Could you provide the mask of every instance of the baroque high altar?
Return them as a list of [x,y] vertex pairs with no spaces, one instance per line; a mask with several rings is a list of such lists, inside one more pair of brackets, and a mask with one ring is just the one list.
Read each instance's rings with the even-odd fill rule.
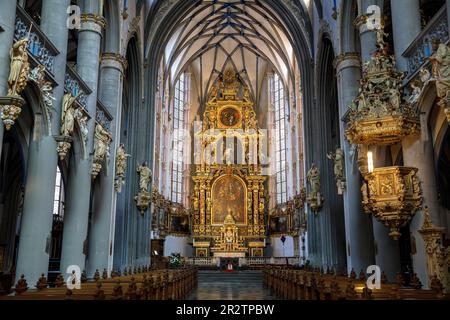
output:
[[194,192],[192,196],[192,222],[193,244],[196,257],[228,257],[263,256],[266,232],[265,224],[265,178],[262,174],[262,149],[265,138],[259,129],[249,89],[234,71],[227,70],[211,89],[201,127],[196,132],[195,172],[192,177],[194,184]]

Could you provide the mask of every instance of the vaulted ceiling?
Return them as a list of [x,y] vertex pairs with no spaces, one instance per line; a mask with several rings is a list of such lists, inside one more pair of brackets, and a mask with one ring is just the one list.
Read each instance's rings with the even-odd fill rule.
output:
[[250,88],[255,101],[259,100],[262,82],[267,70],[273,70],[282,76],[286,84],[293,78],[293,71],[294,55],[289,36],[286,32],[280,18],[266,6],[260,2],[252,0],[231,0],[227,1],[211,0],[209,1],[202,1],[184,18],[166,46],[165,58],[166,72],[173,84],[182,72],[188,70],[193,71],[197,89],[200,97],[205,100],[211,86],[217,78],[218,74],[231,67],[240,74]]

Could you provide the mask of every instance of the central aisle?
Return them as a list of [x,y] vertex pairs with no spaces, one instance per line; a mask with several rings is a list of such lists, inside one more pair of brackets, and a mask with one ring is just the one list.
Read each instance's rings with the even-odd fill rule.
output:
[[187,299],[190,300],[268,300],[275,299],[270,294],[270,292],[263,287],[263,276],[261,271],[238,271],[230,273],[218,271],[198,271],[198,288],[191,293]]

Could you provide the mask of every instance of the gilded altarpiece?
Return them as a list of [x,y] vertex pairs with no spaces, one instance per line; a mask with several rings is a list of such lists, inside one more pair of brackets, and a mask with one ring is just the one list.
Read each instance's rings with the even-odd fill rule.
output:
[[248,88],[233,71],[227,70],[218,80],[211,90],[203,117],[201,128],[195,134],[197,150],[195,154],[195,171],[192,177],[194,184],[194,192],[192,196],[192,231],[196,256],[213,255],[217,257],[240,257],[256,255],[260,256],[265,245],[266,228],[265,217],[265,178],[262,174],[260,159],[262,152],[262,143],[266,139],[257,124],[256,115]]

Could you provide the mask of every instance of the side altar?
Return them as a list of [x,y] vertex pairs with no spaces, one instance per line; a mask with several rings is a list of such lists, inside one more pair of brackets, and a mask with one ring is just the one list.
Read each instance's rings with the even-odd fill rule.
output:
[[212,87],[203,117],[201,128],[194,133],[196,141],[195,168],[192,178],[194,182],[194,191],[191,196],[192,210],[192,229],[193,243],[196,257],[229,257],[264,256],[266,231],[265,214],[265,178],[262,174],[261,156],[262,152],[262,143],[265,137],[258,127],[249,88],[245,84],[233,71],[227,70]]

